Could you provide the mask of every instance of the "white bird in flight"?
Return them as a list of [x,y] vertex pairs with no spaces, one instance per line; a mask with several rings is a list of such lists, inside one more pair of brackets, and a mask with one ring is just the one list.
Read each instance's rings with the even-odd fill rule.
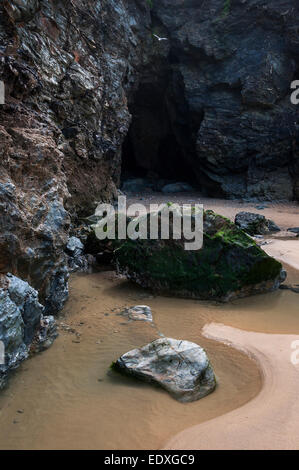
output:
[[157,38],[159,41],[168,40],[168,38],[159,37],[158,35],[154,34],[152,35]]

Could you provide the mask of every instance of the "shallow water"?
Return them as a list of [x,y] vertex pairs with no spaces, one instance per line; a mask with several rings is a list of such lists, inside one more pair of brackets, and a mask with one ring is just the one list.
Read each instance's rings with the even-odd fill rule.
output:
[[[20,367],[0,397],[0,448],[11,449],[158,449],[173,435],[188,427],[227,412],[242,405],[254,397],[261,390],[262,380],[257,365],[242,353],[201,336],[201,328],[206,322],[215,321],[250,330],[270,332],[299,333],[298,294],[287,291],[282,291],[241,300],[222,305],[190,300],[154,297],[123,279],[119,279],[111,272],[86,275],[74,275],[71,281],[71,294],[63,315],[60,319],[60,336],[49,350],[35,356]],[[162,390],[119,375],[109,370],[109,364],[124,352],[147,343],[157,337],[157,329],[149,324],[141,322],[128,322],[124,317],[117,315],[124,306],[146,304],[151,306],[157,328],[167,336],[196,342],[206,349],[216,372],[218,383],[216,391],[202,400],[188,404],[178,403]],[[291,280],[299,280],[297,272],[291,269]]]

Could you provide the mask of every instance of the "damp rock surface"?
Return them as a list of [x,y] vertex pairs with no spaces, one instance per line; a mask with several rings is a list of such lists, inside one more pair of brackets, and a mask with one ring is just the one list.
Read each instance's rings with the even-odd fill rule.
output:
[[[204,215],[203,230],[203,248],[192,250],[185,250],[185,241],[183,231],[180,239],[174,239],[171,235],[168,240],[161,239],[153,240],[149,239],[125,240],[127,241],[116,240],[114,256],[119,272],[143,287],[148,288],[157,293],[180,297],[227,301],[236,298],[272,291],[278,288],[285,279],[281,263],[271,257],[262,250],[252,238],[229,220],[211,211],[206,211]],[[170,220],[170,235],[174,232]],[[148,229],[150,225],[148,214]]]
[[188,341],[172,339],[173,338],[160,338],[140,348],[131,351],[121,356],[114,365],[114,369],[143,381],[157,384],[166,390],[177,400],[183,402],[191,402],[202,398],[212,392],[216,386],[216,382],[214,372],[206,353],[199,345]]
[[[57,335],[54,317],[50,316],[44,316],[44,306],[39,303],[38,294],[28,283],[10,274],[1,277],[0,281],[0,340],[4,344],[5,358],[4,364],[0,364],[0,389],[5,385],[7,376],[10,370],[15,369],[23,360],[27,358],[33,344],[36,346],[32,349],[44,349],[51,344]],[[45,346],[41,347],[42,343]]]
[[266,217],[260,214],[242,211],[235,215],[235,223],[239,228],[243,230],[247,233],[251,235],[262,235],[266,234],[280,231],[280,229],[272,220],[266,219]]
[[147,3],[139,0],[128,2],[112,0],[105,1],[47,2],[10,0],[0,4],[0,80],[5,82],[5,105],[0,106],[0,273],[13,272],[37,290],[48,315],[56,314],[63,306],[68,296],[68,274],[70,270],[86,268],[84,260],[77,257],[78,263],[72,259],[69,267],[66,249],[73,222],[93,213],[98,201],[113,201],[120,181],[122,144],[129,127],[131,118],[128,108],[128,98],[132,89],[138,85],[138,68],[143,56],[140,48],[152,43],[150,28],[150,9]]

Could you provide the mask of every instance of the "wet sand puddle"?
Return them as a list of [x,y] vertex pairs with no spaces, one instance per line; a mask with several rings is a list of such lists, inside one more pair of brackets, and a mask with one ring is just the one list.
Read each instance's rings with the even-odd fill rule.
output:
[[[109,272],[86,275],[73,275],[71,282],[70,298],[60,319],[60,336],[50,349],[24,363],[10,381],[0,398],[0,448],[11,449],[158,449],[171,437],[186,428],[223,414],[246,403],[258,394],[262,386],[261,374],[256,364],[243,353],[218,342],[206,338],[201,335],[201,328],[210,321],[223,323],[243,329],[271,333],[299,333],[298,294],[288,291],[282,291],[240,300],[225,305],[191,300],[155,297]],[[109,370],[110,363],[123,353],[133,348],[143,345],[157,337],[157,330],[147,323],[131,322],[118,314],[124,307],[144,303],[151,307],[157,328],[167,336],[196,342],[206,349],[216,372],[218,383],[216,391],[204,399],[190,404],[180,404],[170,397],[165,391],[119,375]],[[299,281],[299,274],[289,267],[290,282]]]

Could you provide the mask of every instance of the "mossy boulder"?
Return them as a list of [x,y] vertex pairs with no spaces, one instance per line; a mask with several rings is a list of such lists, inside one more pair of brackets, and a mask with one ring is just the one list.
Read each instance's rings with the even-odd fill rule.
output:
[[119,273],[123,274],[143,287],[148,288],[157,293],[181,297],[211,300],[212,299],[226,301],[230,299],[275,290],[285,278],[281,263],[268,255],[257,245],[255,241],[228,219],[211,211],[205,211],[204,215],[203,236],[203,248],[192,251],[185,250],[185,241],[184,236],[179,240],[171,238],[167,240],[136,239],[116,240],[106,242],[114,252],[114,259]]
[[137,283],[158,293],[181,297],[188,297],[200,299],[215,299],[224,301],[234,298],[275,290],[285,278],[281,263],[268,255],[245,233],[227,219],[210,211],[205,211],[204,216],[204,226],[203,247],[195,251],[185,251],[184,246],[184,237],[180,240],[127,240],[120,243],[115,253],[118,271]]

